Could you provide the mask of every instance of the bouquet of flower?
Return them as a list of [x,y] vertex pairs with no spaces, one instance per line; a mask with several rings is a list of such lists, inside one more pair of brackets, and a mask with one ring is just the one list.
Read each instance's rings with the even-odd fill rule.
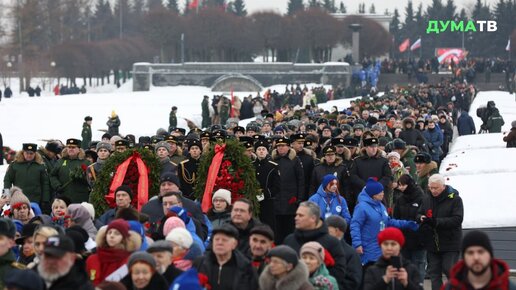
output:
[[71,220],[71,216],[69,215],[67,215],[63,212],[58,212],[58,214],[57,216],[53,216],[52,219],[53,223],[60,226],[64,228],[68,228],[70,226]]
[[235,170],[234,166],[230,160],[224,160],[221,165],[220,169],[215,182],[214,191],[221,189],[226,189],[230,191],[232,196],[231,197],[232,200],[237,200],[245,196],[241,191],[244,187],[244,182],[241,177],[243,170],[240,168]]

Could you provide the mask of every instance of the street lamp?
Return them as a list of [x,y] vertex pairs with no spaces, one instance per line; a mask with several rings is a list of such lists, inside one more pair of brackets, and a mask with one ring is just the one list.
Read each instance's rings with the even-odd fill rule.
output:
[[11,72],[12,64],[9,60],[9,62],[6,63],[8,64],[6,64],[8,68],[8,78],[9,86],[10,88],[11,82]]

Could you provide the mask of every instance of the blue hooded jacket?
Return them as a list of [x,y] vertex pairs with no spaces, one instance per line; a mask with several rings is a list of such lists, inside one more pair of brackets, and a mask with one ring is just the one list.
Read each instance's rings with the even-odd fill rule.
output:
[[[316,193],[313,194],[308,200],[315,203],[319,206],[321,213],[321,219],[325,220],[326,216],[332,215],[336,215],[340,216],[344,218],[349,225],[351,223],[351,217],[346,200],[341,196],[340,196],[335,193],[329,193],[325,192],[322,185],[320,185]],[[330,200],[328,205],[328,199]]]
[[398,220],[390,218],[385,207],[381,201],[375,200],[366,193],[364,189],[358,196],[358,203],[355,208],[351,224],[351,230],[352,244],[355,249],[362,245],[363,253],[361,256],[361,261],[363,265],[370,262],[376,262],[381,255],[381,249],[378,243],[377,237],[380,231],[388,227],[394,227],[404,229],[417,230],[418,226],[416,222],[412,221]]

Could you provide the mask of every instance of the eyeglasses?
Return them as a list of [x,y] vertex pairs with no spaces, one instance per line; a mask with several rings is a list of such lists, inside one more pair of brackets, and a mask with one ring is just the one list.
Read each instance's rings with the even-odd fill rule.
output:
[[213,203],[219,203],[226,202],[224,201],[226,200],[217,198],[213,200]]

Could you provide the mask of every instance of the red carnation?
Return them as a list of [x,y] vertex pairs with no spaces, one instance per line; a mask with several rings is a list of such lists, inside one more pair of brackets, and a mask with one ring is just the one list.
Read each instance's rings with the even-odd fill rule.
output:
[[3,214],[5,216],[10,216],[11,215],[11,211],[9,210],[5,210]]
[[328,250],[324,248],[324,255],[325,253],[324,259],[324,263],[327,267],[331,267],[335,266],[335,261],[331,254]]
[[428,209],[426,213],[426,215],[428,218],[432,218],[433,217],[433,213],[432,209]]
[[394,208],[391,207],[387,208],[387,211],[389,215],[392,215],[393,213],[393,209]]
[[297,197],[293,197],[289,199],[288,204],[290,205],[294,204],[297,200]]
[[85,173],[87,169],[88,168],[87,165],[83,164],[81,164],[81,168]]
[[210,286],[208,276],[202,273],[198,273],[198,277],[201,287],[203,287],[208,290],[211,290],[211,284]]

